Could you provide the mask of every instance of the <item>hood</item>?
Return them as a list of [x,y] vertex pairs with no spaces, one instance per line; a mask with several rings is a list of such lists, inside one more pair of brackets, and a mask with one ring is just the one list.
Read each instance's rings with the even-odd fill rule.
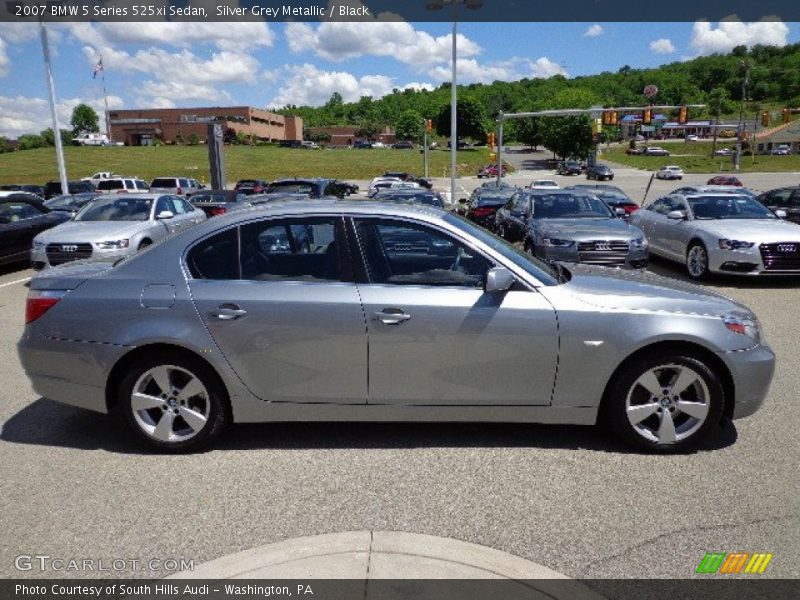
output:
[[125,222],[115,221],[68,221],[43,232],[36,236],[37,241],[45,243],[59,243],[92,242],[125,238],[129,237],[150,226],[149,221],[129,221]]
[[641,230],[618,218],[598,219],[583,218],[579,219],[542,219],[535,222],[536,229],[542,235],[578,241],[589,241],[599,239],[611,239],[628,240],[644,236]]
[[695,220],[691,222],[694,226],[720,238],[733,239],[757,243],[796,242],[800,243],[800,228],[797,224],[777,219],[731,219],[727,220]]
[[721,294],[709,291],[703,287],[644,271],[635,271],[580,264],[570,264],[567,268],[573,274],[572,278],[566,285],[568,290],[574,294],[582,301],[593,306],[616,309],[627,309],[713,316],[721,316],[732,312],[753,314],[750,309]]

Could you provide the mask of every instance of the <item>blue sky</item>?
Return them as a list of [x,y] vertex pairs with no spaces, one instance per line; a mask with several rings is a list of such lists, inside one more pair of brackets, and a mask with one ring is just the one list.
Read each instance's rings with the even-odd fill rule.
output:
[[[102,54],[110,108],[140,108],[158,106],[204,106],[242,104],[265,107],[293,104],[322,104],[336,90],[349,101],[364,95],[379,97],[398,87],[434,87],[450,79],[450,25],[446,23],[248,23],[172,23],[62,24],[50,26],[59,111],[63,126],[76,103],[85,101],[102,110],[103,100],[101,78],[92,79],[93,66]],[[718,23],[464,23],[459,25],[459,83],[551,76],[559,72],[569,77],[617,70],[623,65],[649,67],[715,52],[724,52],[736,45],[764,43],[778,46],[800,41],[800,26],[796,23],[766,22],[742,23],[734,18]],[[4,24],[0,30],[0,135],[14,137],[50,126],[40,40],[36,24]]]

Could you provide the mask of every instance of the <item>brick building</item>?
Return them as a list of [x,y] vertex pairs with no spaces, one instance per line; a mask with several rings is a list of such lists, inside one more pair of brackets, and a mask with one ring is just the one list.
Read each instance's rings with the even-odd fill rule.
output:
[[303,140],[303,119],[295,116],[286,116],[251,107],[241,106],[238,107],[215,107],[119,110],[109,111],[110,132],[111,140],[133,146],[150,145],[156,140],[164,142],[174,142],[182,138],[185,142],[194,134],[202,141],[207,141],[207,123],[223,123],[229,128],[264,141]]
[[[334,126],[330,127],[309,127],[309,133],[311,140],[322,134],[327,134],[331,139],[326,144],[332,146],[352,146],[355,142],[365,139],[356,135],[356,131],[360,128],[353,126]],[[397,141],[394,131],[386,126],[382,131],[378,132],[371,140],[375,142],[381,142],[385,144],[390,145]]]

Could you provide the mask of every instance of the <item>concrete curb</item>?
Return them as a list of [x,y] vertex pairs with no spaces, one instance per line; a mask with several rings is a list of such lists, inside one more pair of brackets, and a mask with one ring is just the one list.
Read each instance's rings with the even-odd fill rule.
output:
[[383,531],[353,531],[291,539],[239,552],[199,565],[193,571],[174,574],[170,579],[352,579],[360,580],[379,579],[498,579],[518,581],[523,597],[569,598],[576,600],[599,600],[604,598],[582,584],[544,566],[492,548],[453,539],[412,533]]

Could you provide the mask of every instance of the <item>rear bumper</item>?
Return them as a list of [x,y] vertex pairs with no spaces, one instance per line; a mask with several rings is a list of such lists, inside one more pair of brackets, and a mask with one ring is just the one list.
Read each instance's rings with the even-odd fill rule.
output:
[[775,356],[770,347],[762,344],[747,350],[719,353],[729,368],[733,379],[735,390],[735,402],[733,414],[734,419],[742,418],[752,415],[761,407],[768,393],[774,372],[775,362]]
[[107,376],[110,368],[127,349],[126,347],[107,344],[58,340],[46,337],[26,330],[17,345],[19,358],[25,372],[29,378],[35,392],[43,397],[75,406],[103,413],[107,412],[105,389]]

